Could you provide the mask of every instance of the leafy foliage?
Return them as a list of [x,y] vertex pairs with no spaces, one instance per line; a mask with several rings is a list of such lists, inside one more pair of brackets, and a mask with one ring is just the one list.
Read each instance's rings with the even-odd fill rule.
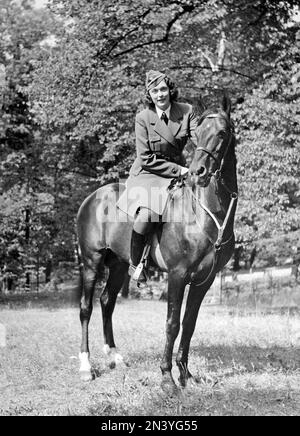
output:
[[[0,63],[5,74],[1,90],[2,105],[0,125],[1,263],[8,264],[10,247],[17,247],[21,269],[39,256],[44,263],[51,252],[56,261],[73,258],[74,253],[74,218],[79,205],[86,196],[99,185],[126,177],[135,154],[134,133],[134,116],[143,106],[145,72],[149,69],[161,69],[170,74],[182,90],[182,98],[196,104],[200,94],[205,105],[213,103],[225,88],[233,100],[233,111],[239,143],[238,150],[240,198],[238,216],[238,239],[243,244],[299,230],[299,39],[298,24],[292,20],[297,1],[243,0],[158,0],[124,0],[112,1],[50,0],[48,9],[35,9],[29,0],[14,2],[1,0],[0,26],[2,37],[0,43]],[[24,224],[25,210],[30,210],[30,223]]]
[[299,45],[300,33],[298,32],[291,46],[275,60],[273,70],[265,75],[263,83],[249,94],[237,114],[237,119],[240,133],[239,166],[241,197],[240,219],[244,225],[248,226],[250,239],[265,238],[270,238],[280,234],[298,230],[300,225],[299,218],[300,192],[299,188],[300,166],[300,147],[299,138],[300,128],[299,95],[300,88],[299,77],[300,72],[299,55]]

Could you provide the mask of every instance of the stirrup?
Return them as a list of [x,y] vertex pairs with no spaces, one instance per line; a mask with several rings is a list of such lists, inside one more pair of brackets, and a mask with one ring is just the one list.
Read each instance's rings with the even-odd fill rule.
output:
[[132,277],[132,279],[138,281],[139,278],[143,270],[144,266],[142,262],[140,262],[138,266],[135,269],[135,271]]
[[145,265],[141,261],[137,267],[132,264],[130,264],[129,270],[129,274],[133,280],[137,281],[139,283],[144,283],[147,281],[147,277],[144,269]]

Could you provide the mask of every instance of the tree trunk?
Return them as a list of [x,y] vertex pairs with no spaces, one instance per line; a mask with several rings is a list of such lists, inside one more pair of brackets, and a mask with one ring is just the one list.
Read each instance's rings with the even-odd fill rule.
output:
[[45,269],[45,282],[48,283],[49,283],[51,279],[52,267],[52,261],[50,257],[47,261]]
[[[31,210],[27,207],[25,211],[25,240],[27,251],[27,256],[29,251],[30,233],[30,224]],[[25,288],[27,292],[30,291],[31,281],[31,279],[30,272],[26,272],[26,277]]]
[[240,260],[242,251],[242,247],[237,247],[234,249],[233,262],[233,271],[237,271],[240,270]]

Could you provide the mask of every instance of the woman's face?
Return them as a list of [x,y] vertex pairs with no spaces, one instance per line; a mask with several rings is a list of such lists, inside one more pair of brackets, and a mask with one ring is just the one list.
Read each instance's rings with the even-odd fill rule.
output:
[[151,89],[149,92],[153,102],[158,108],[164,111],[165,110],[169,107],[170,103],[170,92],[168,87],[165,81],[163,79],[163,81],[159,83],[156,87]]

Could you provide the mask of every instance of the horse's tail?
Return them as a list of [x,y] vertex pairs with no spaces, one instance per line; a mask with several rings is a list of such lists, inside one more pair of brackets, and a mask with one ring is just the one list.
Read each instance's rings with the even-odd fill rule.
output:
[[82,260],[80,247],[78,241],[76,241],[75,244],[75,255],[77,259],[78,269],[78,279],[74,294],[74,301],[77,305],[80,301],[83,293],[83,265]]

